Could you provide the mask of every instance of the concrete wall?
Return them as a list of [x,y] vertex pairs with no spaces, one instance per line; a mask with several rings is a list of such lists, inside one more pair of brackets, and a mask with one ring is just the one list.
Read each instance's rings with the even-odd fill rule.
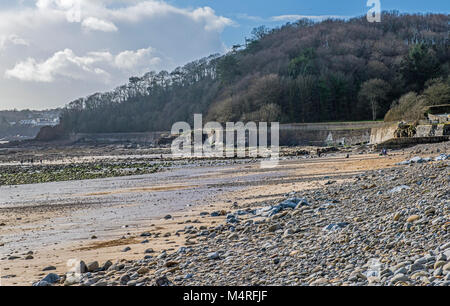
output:
[[415,128],[415,133],[414,137],[404,137],[396,138],[395,133],[399,126],[399,122],[387,123],[384,126],[373,128],[370,137],[370,143],[379,146],[377,147],[398,148],[410,145],[413,145],[421,143],[431,143],[435,142],[446,141],[449,139],[450,131],[450,124],[431,124],[426,121],[421,121]]
[[122,143],[129,142],[134,143],[151,144],[155,144],[163,135],[167,136],[169,132],[146,132],[142,133],[79,133],[70,135],[70,140],[74,142],[85,142],[108,143]]
[[375,127],[371,129],[370,142],[370,144],[377,144],[386,141],[395,137],[394,134],[398,127],[398,122],[393,122],[395,123],[383,123],[385,124],[378,126],[380,127]]
[[[309,123],[301,124],[297,123],[291,124],[280,124],[280,145],[314,145],[318,146],[337,145],[353,145],[392,138],[394,129],[392,132],[384,130],[386,124],[382,122],[344,122],[340,123]],[[76,142],[119,143],[129,142],[147,144],[157,144],[160,139],[169,135],[169,132],[147,132],[143,133],[113,133],[85,134],[81,133],[71,135],[71,141]],[[378,136],[374,137],[374,130]]]
[[318,146],[335,145],[352,145],[364,143],[368,143],[370,141],[371,131],[374,128],[384,126],[383,122],[342,122],[337,123],[310,123],[300,124],[296,123],[292,124],[280,124],[280,145],[314,145]]

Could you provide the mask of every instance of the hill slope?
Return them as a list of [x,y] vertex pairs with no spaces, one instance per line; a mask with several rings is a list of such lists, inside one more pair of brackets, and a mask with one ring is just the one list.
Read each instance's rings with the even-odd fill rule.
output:
[[223,56],[215,55],[190,63],[171,72],[148,73],[142,77],[131,77],[129,83],[113,91],[76,100],[67,106],[61,117],[63,129],[72,132],[132,132],[169,129],[175,121],[192,121],[193,113],[203,113],[208,119],[221,122],[241,120],[295,122],[308,122],[375,119],[384,117],[394,100],[411,91],[421,92],[429,79],[449,76],[449,16],[445,14],[401,15],[395,12],[384,12],[381,23],[368,23],[364,17],[347,20],[327,20],[320,23],[303,20],[270,30],[264,27],[256,28],[244,46],[235,45],[232,51]]

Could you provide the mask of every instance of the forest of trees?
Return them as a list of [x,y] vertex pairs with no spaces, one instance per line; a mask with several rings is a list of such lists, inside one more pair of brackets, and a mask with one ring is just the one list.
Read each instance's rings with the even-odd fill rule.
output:
[[135,132],[157,130],[168,130],[175,121],[193,121],[193,113],[202,113],[208,121],[278,121],[282,123],[303,122],[374,120],[383,118],[392,106],[397,108],[396,116],[401,116],[401,105],[405,105],[405,95],[425,95],[430,86],[444,86],[444,99],[450,69],[449,14],[400,14],[396,12],[383,12],[381,23],[368,23],[365,16],[346,20],[326,20],[319,23],[304,19],[273,29],[262,26],[252,31],[252,37],[246,40],[245,45],[235,45],[230,52],[224,55],[215,55],[190,63],[171,72],[151,72],[141,77],[131,77],[129,83],[109,93],[97,94],[74,101],[64,109],[61,119],[64,130],[72,132]]

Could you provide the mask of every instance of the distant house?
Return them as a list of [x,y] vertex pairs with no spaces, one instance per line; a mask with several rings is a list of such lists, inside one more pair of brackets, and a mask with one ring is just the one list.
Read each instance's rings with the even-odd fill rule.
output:
[[36,124],[36,120],[32,119],[24,119],[26,120],[21,120],[20,119],[19,124],[24,125],[30,125],[34,126]]
[[23,125],[38,126],[42,127],[43,126],[55,126],[59,124],[59,118],[38,118],[34,119],[31,119],[21,120],[20,119],[19,124]]

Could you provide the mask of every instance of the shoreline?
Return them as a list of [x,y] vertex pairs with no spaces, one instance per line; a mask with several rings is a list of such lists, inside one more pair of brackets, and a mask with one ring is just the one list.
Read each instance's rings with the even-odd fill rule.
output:
[[[220,182],[214,184],[210,181],[205,181],[206,186],[218,190],[207,202],[193,204],[170,213],[174,219],[164,220],[164,213],[158,217],[130,222],[127,228],[102,226],[109,235],[103,236],[94,231],[88,235],[97,236],[97,239],[92,239],[88,236],[74,241],[58,242],[43,248],[33,250],[32,259],[25,260],[26,248],[9,253],[22,258],[10,260],[1,257],[2,277],[12,275],[16,277],[2,278],[2,285],[28,285],[37,281],[50,272],[55,272],[61,275],[68,271],[67,262],[75,253],[77,258],[86,262],[98,261],[101,265],[109,259],[113,262],[120,261],[138,260],[143,258],[146,249],[151,248],[156,252],[149,255],[161,254],[164,249],[168,254],[186,246],[186,239],[180,231],[187,226],[210,228],[224,223],[225,216],[213,217],[205,213],[224,210],[229,213],[236,209],[232,203],[237,202],[239,207],[259,207],[277,203],[293,190],[320,190],[327,187],[330,182],[332,186],[351,182],[359,173],[379,169],[396,168],[396,163],[410,157],[411,153],[395,152],[392,156],[380,157],[375,154],[353,155],[348,159],[343,156],[328,157],[311,160],[297,159],[283,160],[276,170],[276,174],[264,174],[268,182],[255,180],[255,175],[262,171],[255,165],[240,164],[222,167],[228,171],[213,171],[209,173],[197,173],[190,178],[201,177],[205,180],[213,178]],[[147,192],[173,194],[186,192],[182,188],[166,191],[148,189],[140,192]],[[66,216],[51,215],[47,220],[53,222],[58,219],[66,222],[74,214],[69,211]],[[24,230],[22,220],[16,220],[17,224],[11,227]],[[28,229],[33,231],[36,220],[29,220]],[[56,266],[56,270],[42,271],[48,265]],[[148,231],[151,235],[150,239],[139,236]],[[121,252],[125,246],[132,247],[129,252]],[[226,188],[241,187],[231,191]],[[0,227],[3,236],[5,227]],[[132,209],[134,204],[123,210]],[[150,243],[140,243],[148,239]],[[170,236],[163,236],[170,232]]]

